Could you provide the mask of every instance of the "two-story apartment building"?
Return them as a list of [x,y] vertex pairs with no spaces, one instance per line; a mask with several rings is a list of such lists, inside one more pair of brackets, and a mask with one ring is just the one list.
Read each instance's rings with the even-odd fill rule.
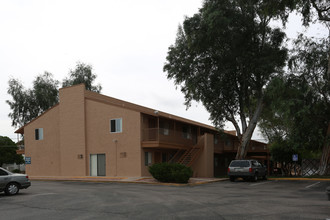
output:
[[[16,133],[24,134],[25,150],[25,156],[29,158],[31,163],[26,165],[26,172],[32,176],[150,176],[147,165],[163,162],[176,162],[192,167],[195,177],[211,177],[218,175],[225,174],[227,165],[234,157],[238,144],[238,140],[235,134],[231,133],[220,134],[214,127],[206,125],[153,109],[148,108],[85,90],[84,84],[60,89],[59,94],[60,102],[26,125],[18,129]],[[269,154],[266,144],[251,140],[248,156],[257,158],[263,161],[269,161]]]

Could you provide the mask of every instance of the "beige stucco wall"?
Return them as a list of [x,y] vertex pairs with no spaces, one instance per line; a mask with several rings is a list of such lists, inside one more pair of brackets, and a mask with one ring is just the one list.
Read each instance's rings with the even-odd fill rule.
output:
[[[141,176],[141,146],[140,135],[141,137],[140,128],[140,113],[132,110],[111,105],[97,101],[86,99],[86,131],[88,167],[89,167],[89,154],[106,154],[106,176]],[[122,133],[110,133],[110,119],[122,118]]]
[[[34,176],[81,176],[90,175],[90,154],[106,154],[106,176],[142,176],[141,168],[142,164],[141,151],[141,116],[139,112],[109,104],[100,100],[86,99],[84,84],[71,87],[65,88],[60,90],[60,103],[56,106],[27,125],[24,129],[25,134],[26,156],[31,158],[31,165],[27,165],[27,174]],[[110,119],[122,118],[122,125],[123,129],[121,133],[110,133]],[[35,134],[34,133],[36,128],[43,128],[44,132],[44,140],[35,140]]]
[[213,134],[205,133],[204,136],[204,148],[199,157],[193,165],[192,168],[194,172],[193,176],[196,177],[206,177],[211,178],[209,177],[214,177],[214,145]]
[[[108,97],[86,91],[84,85],[77,85],[71,87],[60,89],[59,93],[60,97],[60,103],[24,127],[26,151],[26,156],[31,158],[31,165],[26,166],[27,174],[34,176],[90,176],[90,154],[106,154],[106,176],[150,176],[147,165],[145,167],[145,151],[152,152],[152,161],[155,162],[155,153],[158,149],[141,149],[141,129],[149,125],[143,123],[141,112],[131,108],[130,104],[120,102]],[[194,176],[203,177],[213,177],[214,173],[214,143],[212,134],[205,133],[203,141],[204,145],[203,151],[192,167],[194,171]],[[122,118],[122,133],[110,133],[110,119]],[[34,140],[34,130],[37,128],[44,128],[44,140]]]
[[[25,155],[27,157],[31,157],[31,164],[26,164],[26,173],[31,176],[55,176],[60,175],[60,167],[59,138],[59,123],[58,119],[59,113],[59,106],[57,105],[38,118],[38,120],[33,121],[24,128]],[[43,140],[35,140],[35,129],[43,127]]]
[[[59,135],[60,143],[61,171],[61,176],[83,176],[88,174],[86,159],[85,131],[85,102],[84,93],[85,89],[84,85],[80,84],[80,85],[64,88],[59,91],[60,102],[59,106],[60,110],[59,112],[60,130],[60,137]],[[78,155],[83,155],[83,158],[78,158]]]

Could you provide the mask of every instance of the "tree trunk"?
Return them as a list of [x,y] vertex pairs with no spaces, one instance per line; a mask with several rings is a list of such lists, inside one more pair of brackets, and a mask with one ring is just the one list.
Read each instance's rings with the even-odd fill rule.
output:
[[236,155],[236,159],[240,160],[245,158],[248,150],[249,143],[251,139],[253,133],[255,129],[262,110],[263,104],[263,100],[261,97],[258,102],[257,107],[252,118],[250,120],[247,128],[242,135],[241,139],[240,140],[240,144],[238,147],[237,153]]
[[326,173],[329,162],[330,148],[329,138],[330,134],[330,124],[329,122],[327,132],[324,145],[322,152],[322,153],[319,166],[318,173],[320,175],[325,175]]
[[[329,81],[330,79],[330,53],[329,51],[328,58],[328,66],[327,75]],[[329,39],[330,37],[330,29],[329,31]]]
[[285,176],[286,175],[285,172],[285,167],[284,162],[281,162],[281,176]]
[[[330,124],[329,122],[326,135],[325,142],[323,148],[319,166],[318,173],[320,175],[325,175],[327,170],[327,167],[330,161],[329,162],[330,146],[329,140],[330,138]],[[327,76],[329,80],[330,78],[330,54],[328,54],[328,65]],[[330,35],[330,29],[329,31],[329,37]]]

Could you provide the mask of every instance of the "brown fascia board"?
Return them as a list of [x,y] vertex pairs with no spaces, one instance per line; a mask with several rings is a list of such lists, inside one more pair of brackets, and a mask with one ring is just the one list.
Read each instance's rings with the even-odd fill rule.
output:
[[[66,89],[80,86],[84,85],[84,89],[85,87],[85,84],[83,83],[79,83],[81,84],[78,84],[70,86],[59,88],[59,90],[63,90]],[[86,90],[87,89],[85,89],[85,90]]]
[[14,133],[23,134],[24,134],[24,129],[25,125],[21,127],[14,132]]
[[29,122],[15,131],[14,133],[17,133],[24,134],[24,127],[25,127],[34,121],[38,119],[46,114],[51,110],[59,105],[59,103],[56,104],[50,108],[48,109],[40,115]]
[[214,127],[194,121],[184,118],[170,114],[154,109],[149,108],[135,104],[103,95],[98,93],[86,90],[85,91],[85,98],[96,101],[98,101],[103,103],[112,105],[132,110],[138,112],[150,115],[156,117],[160,117],[167,118],[178,121],[198,126],[216,131],[217,131]]

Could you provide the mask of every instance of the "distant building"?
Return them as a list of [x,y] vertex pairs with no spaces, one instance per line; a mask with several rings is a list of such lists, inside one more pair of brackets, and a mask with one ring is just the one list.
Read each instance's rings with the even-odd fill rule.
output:
[[[226,174],[227,166],[234,157],[239,143],[236,134],[231,132],[221,134],[213,127],[173,115],[120,100],[85,90],[84,84],[59,89],[60,102],[38,117],[16,131],[16,133],[24,134],[25,148],[25,155],[32,162],[26,165],[27,174],[33,176],[150,176],[147,167],[151,164],[165,162],[175,162],[185,164],[193,169],[195,177],[212,177]],[[259,159],[263,163],[269,162],[269,152],[266,144],[251,140],[247,157]]]
[[[18,164],[14,163],[12,164],[3,164],[2,167],[10,171],[18,170],[22,172],[25,172],[25,164]],[[18,150],[16,150],[16,153],[22,155],[24,159],[25,158],[24,151],[24,145],[23,141],[21,141],[17,143],[16,144],[18,148]]]

